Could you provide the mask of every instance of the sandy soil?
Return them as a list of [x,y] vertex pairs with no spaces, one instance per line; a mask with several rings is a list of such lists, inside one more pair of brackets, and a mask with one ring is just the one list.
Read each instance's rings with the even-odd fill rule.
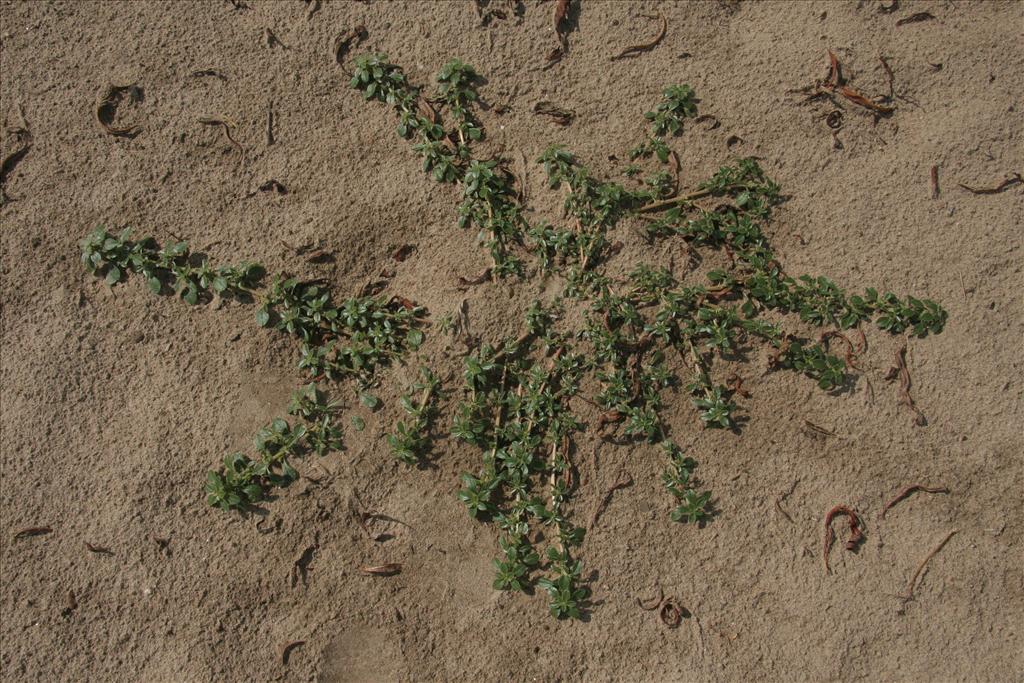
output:
[[[1022,188],[975,196],[957,185],[993,186],[1021,166],[1024,4],[993,2],[884,3],[584,2],[574,13],[568,57],[548,70],[553,3],[522,2],[522,14],[482,24],[472,2],[325,2],[318,13],[299,0],[246,0],[249,10],[210,2],[3,2],[0,6],[0,115],[5,129],[28,127],[34,144],[8,175],[2,221],[0,676],[9,681],[488,680],[618,680],[795,679],[1012,680],[1024,671],[1024,574],[1022,568]],[[252,323],[252,307],[230,302],[194,307],[148,293],[137,279],[110,290],[80,266],[77,243],[94,225],[134,226],[139,234],[185,237],[217,261],[259,260],[271,270],[328,278],[340,293],[356,291],[404,243],[416,246],[388,287],[443,316],[467,298],[473,332],[491,340],[514,332],[538,285],[505,281],[459,291],[456,277],[477,274],[489,262],[471,234],[455,228],[455,191],[426,179],[383,105],[363,103],[331,56],[332,39],[360,22],[369,30],[365,49],[382,49],[420,84],[456,55],[485,73],[487,149],[533,160],[550,143],[564,144],[606,177],[643,132],[642,116],[667,84],[689,82],[721,127],[693,126],[677,141],[684,187],[704,178],[732,154],[756,155],[789,196],[770,229],[789,271],[828,274],[849,289],[877,286],[937,299],[950,311],[946,332],[908,346],[912,391],[929,424],[918,428],[884,376],[902,339],[871,329],[856,390],[831,397],[796,375],[748,368],[744,431],[701,431],[685,394],[670,396],[669,424],[700,464],[720,513],[703,529],[671,523],[655,447],[578,444],[581,487],[573,509],[584,520],[623,470],[637,483],[616,493],[582,550],[595,602],[585,621],[555,621],[541,596],[508,595],[490,589],[494,530],[469,518],[455,499],[459,471],[475,469],[479,454],[444,437],[435,470],[409,471],[393,461],[382,438],[397,418],[396,398],[415,368],[396,367],[383,376],[383,405],[361,433],[348,429],[345,452],[301,466],[306,478],[268,506],[269,516],[248,519],[205,506],[204,472],[282,410],[300,378],[292,343]],[[826,76],[826,49],[834,50],[855,86],[873,95],[889,91],[879,54],[893,67],[897,112],[882,121],[847,103],[837,149],[824,117],[832,108],[788,92]],[[858,554],[833,550],[833,575],[825,575],[820,554],[823,514],[838,502],[862,510],[869,529]],[[133,140],[105,135],[92,116],[97,95],[109,84],[138,83],[145,99],[117,116],[142,128]],[[690,615],[673,631],[636,605],[656,580]],[[352,498],[400,520],[383,544],[369,540],[348,513]],[[647,246],[629,222],[619,225],[623,261],[668,261],[677,245]],[[530,219],[557,220],[560,196],[545,189],[540,167],[529,164]],[[435,333],[423,351],[442,377],[459,371],[462,348]],[[958,531],[927,566],[912,603],[896,598],[929,550],[953,529]],[[883,502],[912,482],[950,488],[950,495],[917,494],[880,519]],[[310,266],[283,245],[318,241],[336,253],[336,262]],[[669,23],[663,43],[632,60],[608,57],[655,34],[659,10]],[[542,99],[577,112],[565,129],[530,111]],[[244,158],[199,116],[231,117]],[[360,575],[360,564],[403,562],[402,574],[385,579]],[[315,544],[306,579],[293,580],[293,563]],[[272,177],[288,187],[287,195],[250,192]],[[44,525],[53,533],[14,541],[18,529]],[[265,144],[267,103],[275,115],[275,144]],[[940,196],[931,198],[930,167],[939,166]],[[934,19],[898,25],[900,19],[926,10]],[[836,433],[831,438],[807,431],[805,419]],[[5,131],[4,157],[21,143]],[[265,46],[268,27],[285,47]],[[213,68],[227,78],[189,76]]]

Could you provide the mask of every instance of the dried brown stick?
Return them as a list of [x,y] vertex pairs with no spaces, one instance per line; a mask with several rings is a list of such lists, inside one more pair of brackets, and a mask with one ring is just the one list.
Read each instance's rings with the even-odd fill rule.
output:
[[192,71],[189,75],[194,78],[209,77],[214,77],[226,82],[228,79],[226,75],[214,69],[203,69]]
[[928,12],[919,12],[900,19],[896,22],[896,26],[901,26],[906,24],[935,19],[935,16]]
[[836,433],[818,425],[804,418],[803,422],[806,429],[811,432],[826,437],[832,437],[836,436]]
[[483,270],[479,275],[471,278],[467,278],[463,276],[458,277],[459,288],[464,290],[470,287],[482,284],[491,278],[492,268],[488,267]]
[[286,643],[280,648],[280,658],[283,665],[288,665],[290,654],[293,649],[303,645],[307,641],[301,640],[297,640]]
[[898,596],[908,601],[913,599],[913,593],[919,578],[929,561],[935,556],[959,530],[954,529],[945,536],[928,554],[919,565],[908,585],[907,591],[903,595]]
[[109,548],[92,544],[85,540],[84,544],[88,551],[98,554],[112,555],[113,553]]
[[800,480],[799,478],[794,481],[789,490],[780,495],[775,501],[775,507],[791,524],[795,524],[794,520],[791,517],[782,507],[782,503],[794,492]]
[[711,195],[713,191],[709,189],[701,189],[687,194],[666,199],[651,203],[637,209],[637,213],[645,213],[657,211],[682,203],[690,201]]
[[896,367],[890,369],[887,379],[891,378],[894,374],[899,376],[900,384],[899,394],[901,403],[911,409],[915,414],[915,424],[919,426],[923,426],[927,424],[927,420],[923,413],[916,405],[910,394],[911,382],[910,374],[905,361],[906,347],[905,343],[895,354]]
[[950,490],[945,487],[932,488],[917,484],[906,487],[902,490],[891,500],[885,505],[881,514],[881,518],[885,519],[888,510],[912,494],[918,491],[935,494],[949,494]]
[[222,119],[209,117],[203,117],[198,119],[201,124],[208,125],[220,126],[224,134],[230,143],[244,156],[244,150],[240,144],[234,139],[230,132],[231,126],[227,121]]
[[891,101],[894,97],[894,74],[886,59],[880,55],[879,60],[887,76],[889,89],[889,98]]
[[617,55],[611,58],[613,61],[627,57],[638,56],[639,54],[650,50],[657,46],[664,38],[667,32],[668,21],[664,14],[659,13],[657,17],[650,15],[643,15],[649,18],[660,18],[661,24],[658,34],[650,41],[640,44],[631,46],[626,48]]
[[823,556],[825,569],[827,574],[831,573],[829,562],[829,552],[835,537],[831,524],[835,516],[846,515],[849,520],[850,536],[845,545],[846,549],[852,551],[863,539],[862,522],[858,514],[846,505],[835,505],[827,514],[825,518],[825,532],[823,548]]
[[270,28],[264,28],[263,37],[267,47],[271,49],[273,48],[275,44],[287,50],[288,48],[274,33]]
[[957,183],[960,187],[976,195],[985,195],[998,194],[1015,185],[1024,183],[1024,179],[1021,174],[1016,172],[1006,179],[999,185],[993,188],[974,188],[962,183]]
[[655,581],[655,586],[657,590],[657,599],[643,601],[639,597],[635,599],[637,604],[643,611],[652,611],[658,608],[661,604],[664,597],[663,590],[659,582]]
[[14,535],[15,540],[41,535],[49,534],[53,531],[51,527],[47,526],[38,526],[34,527],[30,527],[19,530]]
[[940,194],[939,179],[938,175],[939,167],[938,165],[932,165],[930,172],[931,186],[932,190],[931,197],[933,200],[939,198]]
[[558,126],[569,126],[575,117],[575,111],[563,109],[553,103],[548,101],[539,101],[534,105],[533,110],[534,114],[544,115],[550,117]]
[[274,119],[273,100],[268,100],[266,123],[266,143],[269,147],[275,143],[274,130]]

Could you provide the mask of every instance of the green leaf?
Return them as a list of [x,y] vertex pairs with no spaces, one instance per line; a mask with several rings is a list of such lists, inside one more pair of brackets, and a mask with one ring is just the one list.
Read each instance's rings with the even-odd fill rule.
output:
[[357,415],[353,415],[351,418],[351,423],[353,427],[356,431],[360,432],[364,430],[366,425],[365,420],[361,417]]
[[359,395],[360,402],[369,409],[374,410],[379,404],[379,399],[375,396],[368,393],[364,392]]
[[259,326],[264,327],[269,323],[270,319],[270,314],[268,309],[266,305],[265,305],[256,310],[255,317],[256,321]]
[[422,344],[424,339],[424,335],[422,331],[418,329],[410,329],[407,335],[407,342],[411,350],[417,350]]

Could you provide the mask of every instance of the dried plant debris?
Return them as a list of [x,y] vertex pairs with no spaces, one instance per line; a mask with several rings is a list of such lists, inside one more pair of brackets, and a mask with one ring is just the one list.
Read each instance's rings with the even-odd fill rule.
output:
[[838,505],[829,510],[825,518],[825,533],[823,547],[823,557],[826,573],[831,573],[829,561],[829,554],[835,535],[831,525],[834,518],[839,515],[847,515],[849,524],[850,536],[844,547],[849,551],[855,550],[858,544],[863,540],[864,536],[862,529],[863,523],[857,513],[847,506],[843,505]]
[[289,194],[287,188],[280,182],[274,179],[270,179],[260,184],[257,188],[246,195],[247,199],[253,197],[262,192],[269,192],[281,195]]
[[302,640],[294,640],[296,641],[291,641],[283,645],[280,649],[279,657],[283,665],[288,665],[291,653],[295,649],[305,644],[306,641]]
[[962,183],[958,183],[959,187],[975,195],[989,195],[1001,193],[1014,186],[1024,183],[1024,179],[1020,173],[1016,172],[1004,180],[997,186],[990,188],[975,188]]
[[193,71],[189,75],[194,78],[212,77],[226,82],[228,81],[228,77],[220,71],[213,69],[202,69]]
[[928,553],[919,565],[911,579],[905,592],[899,596],[905,601],[909,601],[914,599],[914,591],[917,585],[917,581],[930,561],[948,542],[959,530],[952,530]]
[[650,41],[625,48],[623,51],[611,58],[613,61],[629,57],[634,57],[651,50],[661,43],[665,36],[668,28],[668,22],[664,14],[660,14],[656,16],[642,15],[648,18],[660,20],[660,27],[658,33]]
[[538,101],[533,108],[533,113],[546,116],[551,118],[553,122],[560,126],[566,126],[570,125],[575,117],[574,111],[564,109],[548,101]]
[[119,126],[113,124],[119,107],[123,102],[136,103],[142,102],[143,97],[143,90],[135,84],[127,85],[109,85],[101,92],[94,110],[95,118],[99,126],[107,133],[116,137],[134,138],[142,130],[139,125]]
[[918,12],[907,16],[900,19],[896,22],[896,26],[902,26],[908,24],[931,20],[934,20],[936,17],[930,13],[925,11],[926,12]]
[[398,563],[387,563],[382,565],[370,566],[363,566],[359,568],[361,572],[368,575],[379,576],[392,576],[401,573],[402,565]]
[[269,49],[273,49],[275,46],[280,47],[283,49],[289,49],[276,35],[270,28],[264,28],[263,35],[263,39],[265,44]]
[[88,551],[97,554],[109,555],[113,555],[113,552],[109,548],[101,546],[95,545],[86,541],[84,544]]
[[949,488],[943,487],[927,487],[919,484],[915,484],[906,487],[902,490],[891,500],[884,506],[881,516],[885,520],[888,511],[900,502],[914,493],[919,491],[934,494],[950,494]]
[[662,622],[670,628],[676,628],[681,624],[684,612],[675,598],[669,597],[663,602],[659,611],[659,616]]
[[242,156],[244,156],[244,150],[240,144],[235,140],[231,133],[232,128],[236,125],[234,123],[222,118],[212,117],[202,117],[198,119],[199,123],[210,126],[219,126],[227,140],[235,147]]
[[916,405],[910,394],[911,380],[905,358],[906,352],[906,344],[903,344],[896,352],[894,357],[896,365],[889,369],[885,377],[889,381],[898,378],[900,382],[899,393],[900,403],[908,407],[915,415],[914,423],[918,426],[923,426],[927,425],[927,420],[923,413]]
[[620,489],[632,486],[634,482],[632,476],[627,472],[623,472],[616,481],[607,489],[593,512],[588,528],[593,528],[596,524],[600,516],[611,500],[614,492]]
[[568,52],[568,34],[570,30],[568,26],[572,0],[556,0],[553,17],[553,24],[555,33],[558,40],[558,45],[549,52],[546,57],[546,64],[544,68],[549,68],[560,61]]
[[32,527],[24,528],[18,531],[14,535],[14,540],[18,540],[52,533],[53,529],[48,526],[34,526]]

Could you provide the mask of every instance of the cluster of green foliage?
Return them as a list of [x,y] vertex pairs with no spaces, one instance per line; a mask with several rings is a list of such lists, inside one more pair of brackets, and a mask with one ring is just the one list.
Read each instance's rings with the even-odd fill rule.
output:
[[[134,243],[127,228],[115,237],[100,227],[81,242],[83,264],[113,287],[131,272],[144,277],[150,290],[158,294],[170,287],[192,305],[215,294],[247,300],[263,299],[255,315],[258,325],[272,327],[302,340],[300,366],[316,379],[353,379],[363,388],[371,382],[377,369],[419,348],[425,338],[420,325],[426,311],[401,298],[355,297],[334,306],[329,290],[317,283],[277,277],[266,290],[256,291],[265,274],[263,267],[249,262],[236,266],[213,267],[181,241],[161,249],[151,237]],[[342,448],[342,431],[335,420],[339,402],[327,402],[312,382],[294,394],[287,412],[306,421],[293,427],[281,417],[259,431],[255,438],[257,456],[253,458],[236,452],[225,457],[221,469],[208,474],[206,489],[209,504],[226,509],[246,510],[264,498],[271,487],[284,487],[298,476],[288,459],[309,451],[322,455]]]
[[471,110],[478,97],[476,90],[478,76],[473,68],[455,59],[443,67],[437,79],[439,87],[435,101],[447,110],[454,122],[454,128],[448,132],[439,121],[440,117],[418,88],[411,85],[401,68],[388,62],[385,54],[371,54],[356,58],[351,85],[361,91],[366,99],[376,99],[393,107],[399,119],[397,131],[401,137],[416,139],[413,149],[423,157],[423,167],[437,182],[458,183],[462,188],[463,200],[458,210],[460,227],[477,226],[480,241],[489,249],[497,276],[521,273],[522,263],[510,250],[511,245],[520,242],[527,226],[511,175],[498,160],[475,160],[469,146],[482,138],[483,133]]
[[274,280],[265,296],[264,303],[256,312],[256,321],[262,326],[270,326],[299,338],[302,343],[299,367],[313,376],[334,380],[351,377],[365,385],[369,383],[378,367],[387,365],[407,352],[417,350],[425,337],[418,324],[425,313],[423,309],[397,297],[388,298],[367,296],[350,298],[336,306],[332,301],[330,292],[318,283],[279,278]]
[[315,384],[310,384],[294,392],[289,405],[289,413],[302,419],[306,424],[291,425],[284,418],[277,418],[257,432],[253,442],[258,455],[255,459],[237,452],[226,456],[220,471],[208,471],[206,485],[207,501],[211,506],[244,511],[265,500],[271,487],[284,488],[298,478],[298,473],[288,460],[311,451],[321,455],[342,449],[342,431],[334,421],[340,403],[327,401]]
[[[440,383],[434,374],[427,367],[422,367],[420,371],[422,379],[414,384],[409,392],[401,397],[400,404],[411,420],[408,424],[403,420],[399,420],[394,434],[387,435],[388,442],[396,459],[410,466],[423,462],[429,451],[430,444],[429,437],[432,420],[436,411],[436,405],[430,401],[435,395]],[[415,395],[419,396],[418,402],[414,402]]]
[[[485,344],[466,358],[464,376],[466,398],[460,403],[451,434],[483,450],[483,467],[476,475],[463,473],[463,487],[458,496],[472,516],[495,522],[503,534],[498,542],[502,553],[495,561],[495,588],[519,591],[534,583],[550,592],[552,614],[576,617],[586,593],[579,585],[581,562],[572,555],[583,539],[585,529],[573,525],[562,508],[571,491],[571,435],[582,427],[570,410],[567,402],[575,394],[586,363],[568,338],[550,333],[551,314],[535,304],[527,316],[528,332],[517,339],[507,339],[497,348]],[[550,528],[544,566],[530,538],[531,526]],[[534,572],[543,570],[549,573],[539,582],[532,578]]]
[[[797,314],[806,323],[845,329],[873,319],[882,330],[924,335],[941,331],[947,315],[937,303],[868,289],[866,295],[848,297],[827,278],[786,275],[763,230],[781,195],[754,159],[736,159],[687,194],[677,195],[672,175],[661,169],[633,187],[598,179],[568,151],[556,145],[539,157],[552,189],[566,185],[565,227],[526,223],[499,159],[471,160],[463,148],[480,134],[478,122],[465,113],[477,94],[469,87],[477,72],[457,61],[442,71],[442,99],[461,127],[448,136],[423,118],[419,92],[383,54],[358,59],[353,86],[396,107],[402,136],[420,130],[419,150],[437,179],[463,182],[467,193],[501,198],[476,205],[464,203],[460,213],[482,227],[495,218],[510,216],[511,230],[490,233],[505,246],[524,236],[541,275],[561,277],[565,287],[548,309],[535,304],[527,314],[527,333],[494,346],[484,345],[466,358],[464,398],[457,410],[452,435],[481,449],[482,469],[464,475],[459,498],[472,516],[494,523],[501,532],[494,587],[520,591],[533,584],[550,593],[552,614],[576,618],[586,597],[575,552],[585,532],[567,519],[564,506],[573,489],[569,460],[574,435],[585,427],[567,405],[589,374],[601,387],[594,401],[604,412],[600,426],[619,424],[626,440],[660,444],[670,464],[662,479],[677,503],[670,516],[674,521],[698,523],[710,516],[711,492],[700,490],[692,474],[697,463],[671,441],[661,416],[664,389],[683,384],[667,363],[669,355],[682,357],[691,374],[683,386],[690,393],[699,423],[708,428],[736,428],[734,390],[714,380],[716,358],[744,359],[755,339],[773,348],[773,365],[803,373],[827,391],[849,384],[845,360],[829,353],[826,343],[802,339],[761,316],[766,310]],[[645,226],[650,239],[678,236],[692,247],[726,251],[733,266],[708,272],[706,284],[683,286],[669,271],[639,263],[624,283],[607,275],[603,266],[614,253],[610,235],[625,216],[645,217],[654,212],[664,212]],[[668,143],[697,112],[694,91],[685,85],[668,87],[656,107],[643,116],[652,126],[642,143],[631,150],[625,176],[632,179],[642,172],[634,163],[650,158],[665,166],[675,157]],[[589,303],[582,328],[557,332],[558,313],[568,299]],[[547,549],[539,553],[533,532],[546,527]],[[706,209],[698,200],[707,198],[716,204]],[[525,272],[517,267],[498,272]]]
[[264,269],[258,264],[244,262],[236,266],[211,267],[204,258],[191,252],[186,242],[179,242],[160,248],[153,238],[148,237],[136,242],[130,240],[131,229],[125,228],[116,237],[100,226],[80,242],[82,261],[92,273],[105,278],[106,283],[112,286],[120,282],[130,273],[141,275],[152,292],[159,295],[171,287],[187,303],[195,305],[212,293],[222,296],[246,296],[258,285],[264,274]]
[[[512,253],[517,245],[533,256],[538,274],[562,281],[562,291],[545,307],[536,301],[527,312],[523,334],[480,346],[464,358],[464,385],[450,434],[480,450],[482,464],[472,473],[464,472],[458,497],[472,516],[499,529],[494,588],[514,591],[545,590],[556,618],[579,618],[588,598],[579,552],[586,530],[570,521],[571,498],[577,487],[572,461],[576,438],[588,425],[569,406],[575,396],[602,410],[597,430],[601,438],[661,450],[669,463],[662,479],[673,500],[672,521],[698,525],[711,517],[712,497],[692,475],[698,463],[675,444],[663,417],[665,390],[681,386],[690,396],[696,422],[706,428],[737,429],[735,390],[716,379],[718,361],[744,361],[756,342],[771,348],[771,368],[791,368],[830,391],[850,384],[845,360],[830,353],[826,342],[800,338],[763,314],[794,314],[806,325],[843,330],[873,321],[881,330],[925,336],[941,332],[948,314],[936,302],[872,290],[849,296],[827,277],[786,274],[764,233],[780,190],[753,159],[735,159],[684,195],[664,166],[677,159],[669,143],[697,113],[695,93],[686,85],[667,87],[660,102],[644,116],[652,128],[630,152],[625,184],[601,180],[567,150],[552,146],[539,157],[552,189],[565,187],[564,226],[528,223],[510,172],[501,158],[474,158],[473,144],[485,135],[474,113],[480,77],[471,66],[453,59],[438,74],[436,95],[428,100],[384,54],[357,57],[351,86],[395,109],[398,135],[409,140],[435,181],[460,185],[459,226],[475,226],[493,258],[495,276],[527,275],[526,260]],[[260,300],[255,321],[296,338],[301,346],[300,367],[315,380],[354,381],[363,404],[373,410],[380,401],[368,391],[379,368],[402,360],[423,345],[423,309],[400,297],[355,296],[336,305],[324,283],[280,276],[257,294],[264,272],[257,264],[214,268],[180,242],[161,249],[151,238],[133,243],[127,230],[115,238],[100,227],[82,242],[83,263],[113,286],[130,273],[142,275],[153,292],[174,291],[192,305],[213,294]],[[311,451],[321,455],[343,448],[337,402],[328,402],[313,382],[296,391],[287,410],[298,422],[277,418],[255,436],[256,457],[233,452],[207,479],[207,502],[223,509],[246,510],[298,476],[290,461]],[[624,218],[645,218],[647,239],[683,239],[692,250],[717,250],[729,255],[730,267],[708,271],[702,284],[683,284],[667,269],[640,263],[624,278],[612,277],[605,266],[616,252],[611,236]],[[423,464],[428,457],[441,382],[424,367],[419,379],[400,400],[406,415],[386,439],[395,457],[407,465]],[[563,313],[568,302],[584,305],[581,325]],[[641,181],[640,164],[662,165]],[[598,387],[593,399],[580,396],[581,385]],[[669,359],[682,358],[685,377],[681,377]],[[451,119],[447,130],[435,105]],[[362,430],[363,419],[353,414],[352,425]]]
[[697,523],[709,517],[708,508],[711,496],[710,492],[699,493],[694,487],[697,482],[692,473],[698,464],[691,458],[684,456],[682,450],[674,443],[667,441],[663,443],[663,448],[669,461],[669,466],[662,475],[663,483],[670,493],[675,496],[679,504],[671,513],[671,520],[679,522]]
[[668,162],[671,150],[664,138],[679,135],[683,130],[683,122],[685,118],[691,118],[697,115],[697,101],[694,93],[688,85],[673,85],[663,91],[663,97],[654,110],[645,113],[643,117],[652,123],[651,133],[644,142],[631,150],[629,154],[631,160],[650,157],[653,153],[663,165]]

